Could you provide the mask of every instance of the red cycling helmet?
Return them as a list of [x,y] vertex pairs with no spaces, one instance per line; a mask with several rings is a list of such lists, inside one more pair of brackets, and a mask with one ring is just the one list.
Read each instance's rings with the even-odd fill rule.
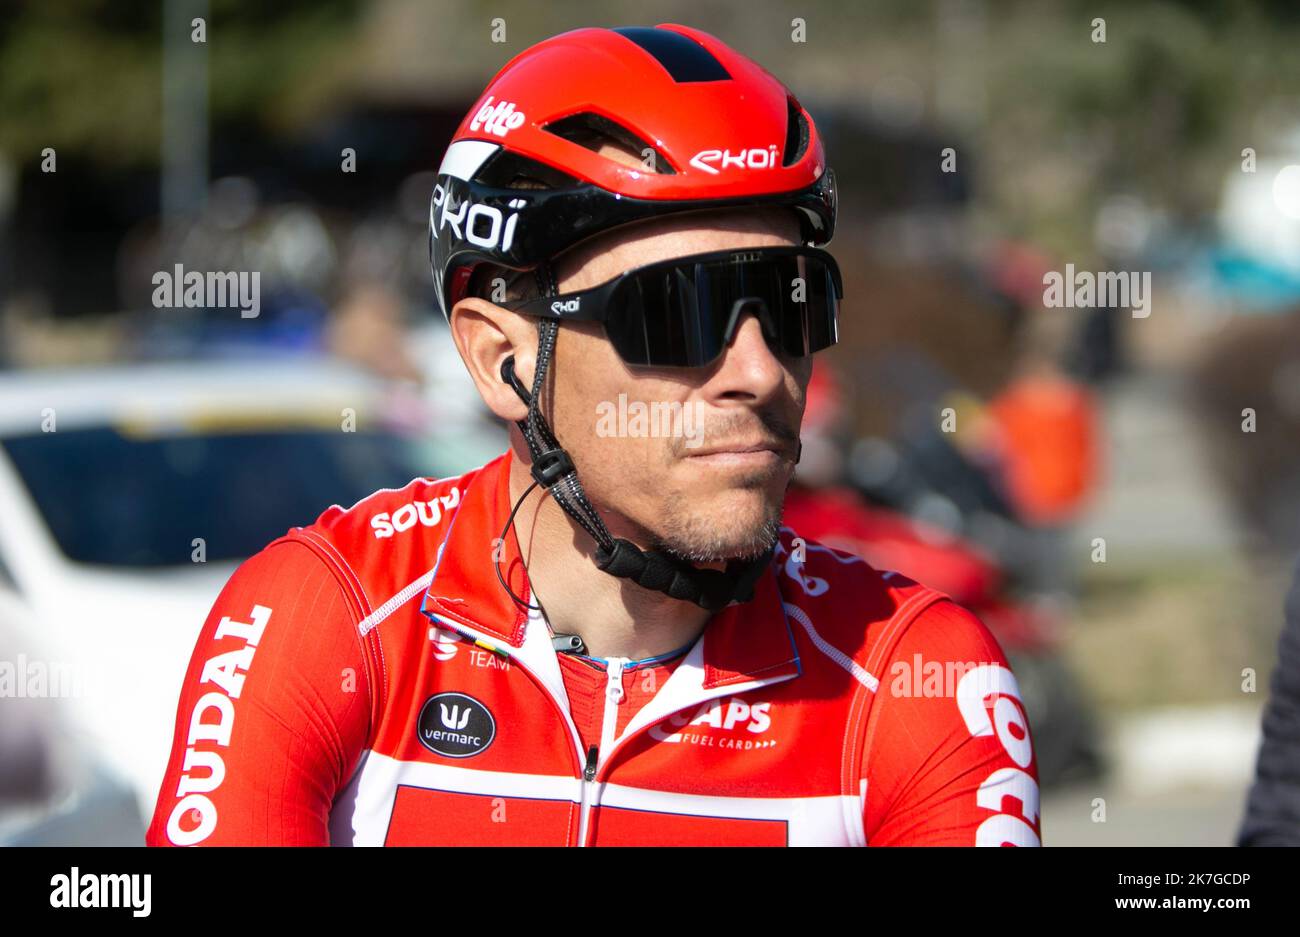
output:
[[[649,28],[582,28],[547,39],[514,57],[496,74],[459,126],[439,168],[430,210],[430,255],[438,301],[445,316],[466,291],[474,267],[484,261],[516,270],[530,270],[587,237],[626,224],[666,214],[731,207],[787,206],[798,211],[804,242],[820,246],[832,238],[836,211],[834,180],[812,119],[786,87],[762,67],[707,33],[673,23]],[[611,138],[642,154],[644,166],[635,168],[600,155],[581,142],[594,134]]]
[[[723,208],[790,207],[798,212],[803,240],[818,247],[832,237],[836,207],[834,183],[812,120],[786,88],[758,65],[706,33],[672,24],[652,28],[580,29],[544,41],[513,58],[495,76],[460,125],[439,168],[430,208],[430,253],[438,301],[446,317],[465,293],[477,264],[542,272],[553,257],[587,237],[627,224],[668,214]],[[520,501],[539,483],[595,541],[595,566],[611,575],[711,610],[751,599],[758,580],[772,559],[775,542],[758,558],[728,560],[726,571],[697,567],[683,558],[614,537],[584,492],[575,465],[540,412],[541,389],[554,348],[558,319],[541,317],[531,393],[516,379],[512,356],[502,363],[501,377],[529,408],[526,418],[516,421],[531,453],[533,482]],[[611,139],[642,155],[642,166],[631,166],[600,155],[592,140]],[[555,295],[553,270],[538,278],[546,296]],[[519,605],[535,609],[515,595],[497,567],[498,581]]]

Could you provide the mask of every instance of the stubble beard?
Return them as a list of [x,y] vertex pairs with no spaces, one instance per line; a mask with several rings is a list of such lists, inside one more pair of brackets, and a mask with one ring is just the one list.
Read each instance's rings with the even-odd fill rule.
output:
[[651,543],[654,549],[694,564],[756,559],[769,551],[779,540],[781,513],[781,503],[773,504],[765,500],[761,508],[761,516],[751,523],[737,524],[733,519],[703,514],[679,492],[666,497],[663,507],[663,522]]

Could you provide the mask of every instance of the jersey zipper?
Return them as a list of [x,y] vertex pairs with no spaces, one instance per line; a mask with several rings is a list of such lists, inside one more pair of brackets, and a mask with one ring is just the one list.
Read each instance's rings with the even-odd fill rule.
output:
[[592,745],[588,750],[585,764],[583,768],[580,798],[580,819],[578,835],[578,846],[586,846],[587,827],[590,804],[591,782],[595,777],[599,751],[598,746]]
[[[437,615],[429,615],[437,625],[467,636],[476,646],[480,646],[517,666],[534,683],[549,702],[569,731],[580,773],[580,821],[578,845],[584,845],[586,814],[586,801],[588,794],[588,781],[595,777],[596,745],[587,750],[585,763],[581,739],[576,724],[546,684],[527,666],[505,648],[485,641],[472,635],[467,635],[451,622]],[[480,626],[468,625],[479,630],[483,630]]]
[[603,749],[607,754],[612,750],[618,718],[618,708],[625,696],[622,680],[625,666],[630,662],[630,658],[608,658],[607,663],[607,676],[602,714],[602,723],[600,743],[589,748],[583,774],[579,836],[579,846],[586,846],[590,810],[595,804],[598,792],[595,780],[601,764],[600,753]]
[[[614,753],[614,730],[617,724],[617,710],[607,705],[602,715],[602,739],[600,745],[591,745],[584,753],[580,736],[575,723],[549,688],[532,670],[504,648],[469,635],[476,645],[484,647],[519,667],[540,689],[569,730],[580,771],[580,818],[578,836],[578,846],[586,846],[588,817],[597,787],[596,781],[600,768],[607,764]],[[620,703],[623,698],[622,678],[626,664],[630,662],[631,658],[614,658],[609,660],[609,669],[614,672],[607,675],[606,698],[610,702],[611,684],[617,683],[616,694]],[[463,634],[453,623],[436,615],[429,615],[438,625]]]
[[619,707],[624,699],[623,676],[625,667],[631,660],[627,658],[609,658],[607,662],[607,677],[600,744],[602,750],[609,752],[614,741],[618,721]]

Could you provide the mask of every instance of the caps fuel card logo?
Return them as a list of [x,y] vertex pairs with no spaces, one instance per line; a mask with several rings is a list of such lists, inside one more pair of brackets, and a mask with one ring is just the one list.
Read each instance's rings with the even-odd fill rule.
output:
[[425,747],[438,754],[454,758],[470,757],[481,753],[489,747],[495,736],[495,719],[484,704],[464,693],[448,692],[430,697],[422,707],[417,723],[417,736]]
[[[749,702],[738,696],[706,702],[692,715],[689,710],[679,711],[649,729],[649,735],[659,741],[743,751],[770,748],[778,744],[776,739],[762,737],[772,726],[769,701]],[[706,732],[705,728],[725,730],[724,732]],[[740,734],[743,728],[749,735]]]

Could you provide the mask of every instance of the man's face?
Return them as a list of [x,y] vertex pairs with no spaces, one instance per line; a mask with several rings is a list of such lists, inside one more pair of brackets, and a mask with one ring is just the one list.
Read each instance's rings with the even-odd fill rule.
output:
[[[598,508],[616,513],[629,523],[628,536],[653,549],[664,549],[698,563],[758,556],[777,539],[784,496],[793,473],[812,357],[792,358],[768,346],[756,316],[747,312],[739,322],[730,344],[715,363],[702,368],[648,368],[627,366],[607,340],[601,323],[568,321],[558,330],[551,376],[554,403],[543,408],[562,445],[573,458],[587,495]],[[799,227],[792,213],[733,211],[662,219],[617,232],[567,253],[555,267],[560,293],[596,286],[627,270],[661,260],[717,250],[799,244]],[[636,403],[644,406],[644,421],[635,424]],[[629,414],[624,426],[620,410]]]

